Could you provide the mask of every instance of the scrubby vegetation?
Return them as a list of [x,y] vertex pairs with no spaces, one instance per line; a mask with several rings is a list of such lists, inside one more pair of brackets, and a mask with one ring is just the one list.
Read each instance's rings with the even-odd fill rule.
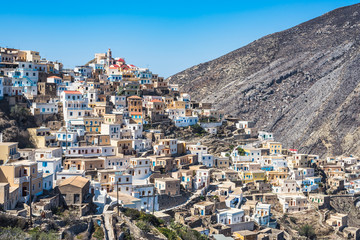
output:
[[204,235],[202,235],[198,232],[189,228],[188,226],[183,225],[179,223],[173,223],[175,222],[171,223],[170,227],[175,230],[176,233],[181,239],[186,240],[195,239],[200,240],[204,240],[209,239]]
[[[151,214],[147,214],[143,212],[141,212],[135,209],[128,208],[124,210],[124,215],[130,218],[132,219],[130,220],[136,220],[141,221],[145,223],[148,223],[154,226],[154,227],[158,227],[165,223],[160,219]],[[138,227],[140,228],[139,225]]]
[[196,124],[191,126],[190,125],[193,134],[198,135],[196,136],[200,136],[208,133],[198,124]]
[[304,224],[306,225],[301,226],[298,231],[301,236],[305,236],[308,239],[316,239],[316,235],[314,230],[312,226],[308,224]]
[[158,230],[166,237],[170,240],[177,240],[178,238],[177,234],[172,230],[168,228],[164,227],[158,228]]
[[[169,226],[165,225],[164,221],[158,218],[151,214],[147,214],[134,209],[127,208],[123,210],[124,215],[130,218],[131,220],[136,221],[136,226],[140,229],[146,233],[150,232],[153,226],[161,233],[170,240],[193,240],[191,239],[203,240],[207,239],[207,237],[194,230],[191,229],[187,226],[178,223],[172,222]],[[128,236],[128,239],[131,239],[131,236]]]
[[104,239],[104,233],[103,229],[99,226],[96,225],[95,228],[95,230],[93,234],[93,237],[97,239],[97,240],[101,240]]

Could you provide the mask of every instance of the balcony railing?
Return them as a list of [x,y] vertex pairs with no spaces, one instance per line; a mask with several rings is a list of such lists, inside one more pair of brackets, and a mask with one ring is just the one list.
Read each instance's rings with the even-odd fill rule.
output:
[[20,153],[16,153],[14,154],[13,154],[9,156],[11,160],[19,159],[20,157]]
[[30,180],[29,176],[24,176],[22,177],[14,178],[14,184],[21,184],[25,182],[29,182],[29,178]]

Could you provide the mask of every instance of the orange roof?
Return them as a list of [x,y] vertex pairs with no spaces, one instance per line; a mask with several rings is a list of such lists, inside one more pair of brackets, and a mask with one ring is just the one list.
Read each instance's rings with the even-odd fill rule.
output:
[[47,78],[55,78],[62,79],[60,77],[56,76],[51,76]]
[[74,94],[81,94],[81,92],[77,91],[64,91],[65,93]]
[[141,97],[134,95],[135,96],[128,97],[128,99],[143,99]]
[[162,102],[162,101],[157,99],[153,99],[153,100],[150,101],[152,102]]

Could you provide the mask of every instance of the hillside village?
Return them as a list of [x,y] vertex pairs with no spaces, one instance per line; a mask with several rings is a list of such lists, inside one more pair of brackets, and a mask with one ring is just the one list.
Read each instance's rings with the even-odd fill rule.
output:
[[0,234],[21,222],[25,232],[35,229],[52,233],[59,239],[211,239],[221,240],[238,239],[244,240],[261,239],[313,239],[320,237],[331,239],[360,239],[360,222],[357,215],[360,192],[360,159],[355,156],[336,156],[323,158],[298,152],[295,146],[283,146],[272,133],[256,128],[253,122],[227,115],[222,110],[214,109],[211,103],[193,101],[190,94],[180,91],[180,86],[170,82],[147,69],[127,63],[124,58],[113,57],[110,49],[105,53],[97,53],[88,64],[65,70],[62,63],[42,58],[39,52],[7,48],[0,48],[0,105],[9,105],[9,116],[22,124],[34,123],[17,142],[11,141],[11,131],[2,131],[0,138],[0,199],[1,209]]

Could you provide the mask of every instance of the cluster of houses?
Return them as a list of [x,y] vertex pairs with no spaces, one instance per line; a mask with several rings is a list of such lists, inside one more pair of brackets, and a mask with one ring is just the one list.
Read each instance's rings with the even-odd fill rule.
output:
[[[107,53],[95,54],[95,58],[85,66],[78,66],[73,69],[63,69],[62,64],[41,58],[38,52],[4,48],[0,48],[0,97],[12,104],[27,107],[33,116],[44,121],[43,126],[28,129],[33,148],[19,149],[17,142],[0,142],[0,203],[4,211],[18,211],[19,203],[44,205],[41,199],[54,193],[59,199],[51,204],[63,202],[83,215],[89,214],[92,205],[96,206],[96,213],[101,214],[105,206],[118,203],[124,207],[134,208],[166,218],[166,211],[172,209],[177,222],[186,224],[202,233],[215,238],[232,237],[236,239],[253,239],[284,238],[284,232],[276,229],[277,223],[273,213],[275,206],[279,206],[282,213],[290,214],[309,210],[314,205],[328,207],[330,196],[322,194],[328,187],[333,193],[344,191],[355,193],[360,192],[360,183],[357,179],[360,166],[359,160],[354,157],[345,157],[321,159],[317,155],[299,154],[296,149],[285,149],[280,142],[276,142],[272,133],[257,130],[251,121],[226,120],[223,112],[212,108],[212,104],[193,102],[189,94],[180,92],[178,85],[171,84],[147,69],[127,64],[123,58],[113,58],[110,48]],[[167,137],[161,129],[153,127],[157,124],[170,123],[181,129],[197,124],[210,134],[217,134],[218,128],[225,123],[232,124],[247,137],[247,143],[231,146],[230,151],[215,155],[208,151],[209,146]],[[335,227],[347,227],[347,217],[338,215],[331,216],[327,223]],[[253,231],[256,225],[262,226],[262,231]],[[194,204],[192,196],[202,195]],[[51,210],[38,207],[46,215]],[[189,206],[190,211],[177,205]],[[52,116],[57,116],[58,120],[54,121]]]

